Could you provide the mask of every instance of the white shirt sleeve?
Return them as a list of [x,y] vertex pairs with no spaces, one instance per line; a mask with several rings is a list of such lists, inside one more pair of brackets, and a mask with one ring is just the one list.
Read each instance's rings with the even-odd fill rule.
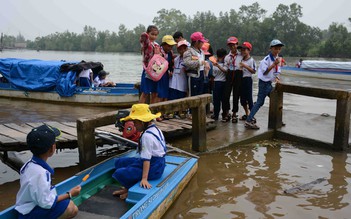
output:
[[51,179],[49,175],[51,173],[47,172],[46,171],[46,175],[42,174],[38,175],[37,177],[33,178],[30,184],[31,189],[30,190],[34,201],[35,199],[38,203],[37,204],[41,207],[45,209],[50,209],[53,205],[54,204],[57,197],[56,191],[55,189],[51,189]]

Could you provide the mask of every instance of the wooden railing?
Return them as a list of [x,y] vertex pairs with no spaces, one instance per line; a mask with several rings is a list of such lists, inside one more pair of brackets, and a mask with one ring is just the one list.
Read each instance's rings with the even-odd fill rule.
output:
[[281,84],[277,84],[273,92],[271,93],[270,98],[269,116],[268,127],[276,130],[282,127],[283,105],[283,93],[289,93],[307,96],[329,99],[336,99],[337,101],[333,144],[333,149],[338,150],[346,150],[349,146],[350,121],[351,103],[351,92],[349,91],[335,89],[331,89],[312,87],[308,87],[279,83]]
[[[162,102],[150,105],[150,109],[155,112],[167,113],[177,111],[182,111],[190,108],[192,113],[192,149],[195,151],[207,151],[206,142],[206,112],[205,108],[207,104],[211,102],[211,94],[204,94],[198,96],[190,97],[172,101]],[[97,162],[96,153],[95,128],[98,127],[114,124],[116,120],[116,111],[98,114],[88,118],[81,118],[77,120],[77,132],[80,168],[84,169],[93,165]]]

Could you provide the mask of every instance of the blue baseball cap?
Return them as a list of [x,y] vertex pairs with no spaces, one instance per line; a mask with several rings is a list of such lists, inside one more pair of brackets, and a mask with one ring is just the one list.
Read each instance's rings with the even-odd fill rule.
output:
[[279,46],[284,46],[284,45],[280,40],[276,39],[275,39],[271,41],[270,46],[270,47]]
[[59,129],[47,125],[43,125],[32,129],[30,133],[28,133],[27,138],[27,145],[28,147],[34,155],[39,155],[44,153],[48,151],[55,142],[56,138],[60,136],[61,133]]

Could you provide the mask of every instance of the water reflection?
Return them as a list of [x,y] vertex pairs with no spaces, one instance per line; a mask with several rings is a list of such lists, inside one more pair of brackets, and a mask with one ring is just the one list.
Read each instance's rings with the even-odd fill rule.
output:
[[[173,206],[166,214],[164,218],[294,218],[348,218],[351,211],[350,203],[351,199],[350,195],[351,169],[349,153],[341,152],[333,152],[310,148],[297,147],[285,142],[265,142],[255,145],[239,147],[232,150],[209,154],[201,156],[198,171],[194,178]],[[323,182],[314,184],[307,189],[291,194],[285,194],[284,190],[311,182],[319,178],[326,178]]]

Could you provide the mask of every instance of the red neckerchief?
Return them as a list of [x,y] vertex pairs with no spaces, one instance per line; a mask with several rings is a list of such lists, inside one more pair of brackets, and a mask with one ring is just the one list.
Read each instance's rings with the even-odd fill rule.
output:
[[[276,65],[275,68],[275,73],[279,72],[278,71],[278,65]],[[280,57],[276,57],[274,60],[274,61],[278,58]]]
[[233,63],[232,63],[234,67],[234,71],[236,66],[235,60],[236,62],[237,52],[234,56],[231,52],[230,55],[232,57]]

